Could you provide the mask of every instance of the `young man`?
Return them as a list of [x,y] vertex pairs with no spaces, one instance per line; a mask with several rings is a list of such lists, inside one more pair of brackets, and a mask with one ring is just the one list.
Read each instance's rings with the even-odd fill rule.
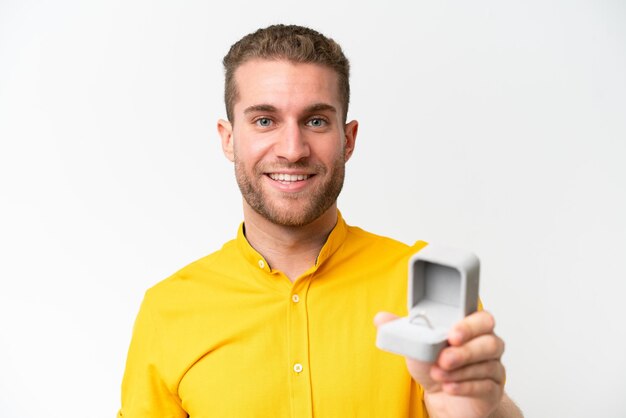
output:
[[[349,64],[337,43],[308,28],[276,25],[251,33],[232,46],[224,61],[226,72],[225,97],[228,119],[217,122],[224,155],[232,161],[243,198],[244,221],[235,239],[225,244],[222,249],[190,265],[148,291],[137,318],[122,387],[122,406],[118,417],[429,417],[522,416],[503,393],[505,373],[500,360],[505,345],[494,333],[494,319],[486,312],[477,312],[458,323],[449,336],[450,347],[443,350],[435,364],[427,364],[380,351],[374,346],[376,330],[370,323],[379,310],[406,314],[407,258],[427,244],[419,241],[411,247],[345,224],[335,205],[343,183],[346,163],[354,151],[358,122],[346,120],[349,100]],[[395,317],[384,311],[375,316],[377,326]]]

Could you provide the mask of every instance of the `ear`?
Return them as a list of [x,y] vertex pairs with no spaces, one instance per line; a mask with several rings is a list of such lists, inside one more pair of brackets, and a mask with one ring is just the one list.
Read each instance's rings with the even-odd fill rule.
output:
[[354,150],[358,129],[358,121],[354,120],[345,125],[345,161],[347,162],[350,158]]
[[217,124],[217,129],[219,134],[221,138],[222,149],[225,156],[232,162],[234,161],[233,139],[232,124],[228,121],[220,119]]

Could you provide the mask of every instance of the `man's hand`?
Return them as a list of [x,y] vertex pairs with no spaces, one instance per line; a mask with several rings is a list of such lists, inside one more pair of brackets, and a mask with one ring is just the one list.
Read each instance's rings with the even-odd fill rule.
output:
[[[504,350],[504,341],[494,334],[495,321],[492,315],[482,310],[469,315],[454,326],[448,336],[449,346],[442,350],[435,363],[424,363],[406,357],[407,366],[410,374],[424,389],[425,393],[424,397],[425,403],[431,417],[435,418],[452,417],[475,418],[489,417],[500,406],[504,392],[505,370],[500,360]],[[382,312],[376,315],[374,322],[377,327],[396,318],[393,314]]]

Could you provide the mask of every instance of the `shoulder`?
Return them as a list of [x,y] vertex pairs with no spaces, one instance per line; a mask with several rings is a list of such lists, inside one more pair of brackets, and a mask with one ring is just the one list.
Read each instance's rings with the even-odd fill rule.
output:
[[372,270],[379,270],[393,271],[398,270],[402,274],[406,274],[406,266],[410,257],[428,244],[422,241],[418,241],[414,244],[410,245],[392,238],[367,231],[361,228],[353,226],[348,226],[345,240],[340,253],[341,255],[340,259],[349,262],[350,265],[363,265]]
[[396,253],[415,252],[427,245],[427,243],[423,241],[416,241],[412,246],[392,238],[367,231],[359,227],[348,225],[348,231],[346,239],[348,245],[369,248],[375,251],[385,250]]
[[163,280],[159,282],[147,290],[145,297],[148,300],[159,300],[164,298],[175,299],[179,292],[187,293],[192,289],[198,286],[203,286],[220,277],[228,274],[229,269],[227,267],[239,253],[236,250],[236,241],[232,240],[225,243],[222,248],[199,259],[190,263]]

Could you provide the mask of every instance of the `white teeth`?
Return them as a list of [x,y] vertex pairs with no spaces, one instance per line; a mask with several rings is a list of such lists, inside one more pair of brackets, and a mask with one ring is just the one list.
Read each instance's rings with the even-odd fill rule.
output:
[[310,175],[298,174],[292,174],[276,173],[272,173],[268,176],[274,180],[279,181],[291,182],[300,181],[307,179],[311,176]]

